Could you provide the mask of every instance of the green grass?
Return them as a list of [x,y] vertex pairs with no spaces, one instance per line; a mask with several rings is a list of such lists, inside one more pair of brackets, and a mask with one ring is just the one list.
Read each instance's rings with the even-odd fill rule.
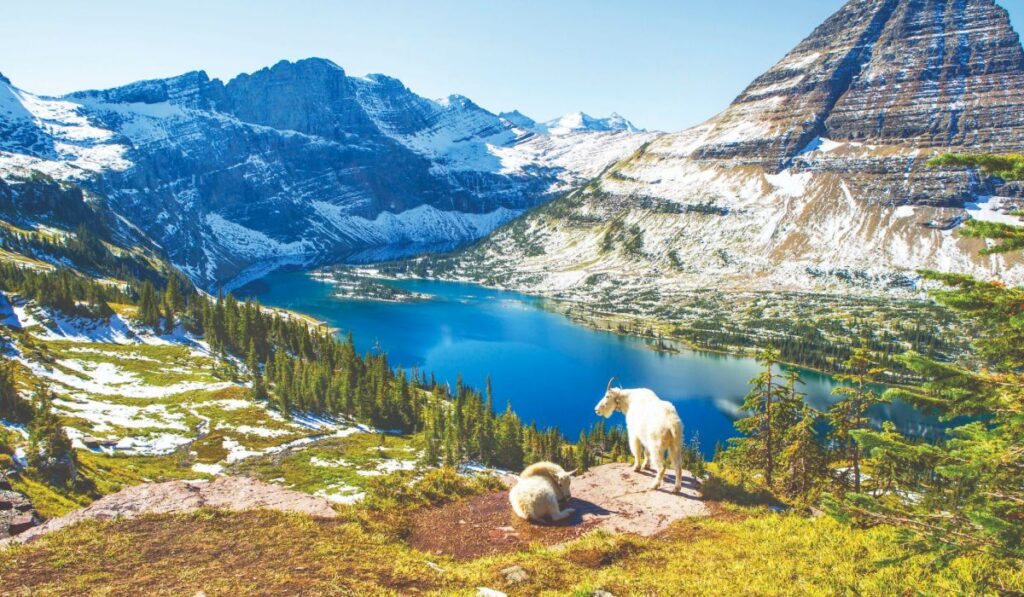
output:
[[500,570],[514,564],[522,567],[531,575],[526,584],[515,587],[514,594],[546,594],[583,593],[600,588],[615,594],[812,595],[974,594],[1000,586],[1019,589],[1024,581],[1023,576],[982,557],[955,560],[947,566],[935,566],[934,556],[915,556],[898,545],[895,533],[889,529],[862,531],[845,527],[828,518],[811,519],[795,515],[758,514],[741,520],[693,519],[676,523],[660,538],[642,539],[619,535],[593,534],[565,547],[477,560],[460,571],[466,585],[483,585],[506,589]]
[[966,154],[946,153],[930,160],[927,164],[932,167],[977,167],[982,169],[985,173],[994,175],[1005,180],[1019,180],[1024,179],[1024,154],[1005,154],[1001,155],[989,154]]
[[[49,353],[58,359],[68,359],[94,365],[113,362],[121,371],[137,376],[145,385],[168,386],[186,382],[213,383],[225,380],[212,374],[214,362],[211,358],[193,353],[189,347],[181,345],[124,345],[100,343],[65,341],[50,341],[45,343]],[[79,376],[83,376],[73,371],[66,371]]]
[[[0,560],[0,581],[6,589],[40,595],[98,595],[127,594],[186,595],[204,591],[207,595],[262,594],[422,594],[473,595],[481,585],[516,595],[588,595],[599,588],[617,595],[865,595],[991,594],[1024,590],[1024,572],[978,555],[939,564],[932,557],[913,554],[902,547],[891,529],[855,530],[828,519],[728,510],[718,518],[681,520],[656,539],[596,532],[560,547],[540,548],[462,563],[416,551],[387,533],[373,532],[359,522],[360,509],[348,508],[334,522],[264,511],[236,513],[202,511],[186,515],[147,516],[131,521],[84,523],[6,553]],[[522,566],[529,578],[518,584],[509,584],[501,570],[511,566]]]
[[[129,345],[68,341],[43,341],[23,333],[22,346],[31,349],[31,358],[67,375],[89,381],[96,366],[115,365],[118,374],[132,376],[132,385],[144,385],[155,389],[168,388],[168,392],[150,397],[137,397],[68,389],[56,382],[52,388],[60,395],[68,394],[111,405],[141,408],[163,407],[163,411],[143,410],[142,415],[154,422],[143,427],[127,427],[112,421],[100,425],[94,420],[65,411],[62,417],[63,424],[98,437],[116,439],[124,437],[147,438],[170,432],[197,439],[192,447],[198,454],[197,462],[214,463],[226,457],[229,451],[221,444],[226,437],[251,450],[263,450],[305,437],[316,433],[273,416],[263,405],[238,406],[238,401],[249,402],[249,390],[243,386],[177,391],[169,389],[180,384],[216,384],[230,380],[217,370],[213,359],[182,345]],[[21,370],[25,387],[32,387],[35,378],[26,369]],[[68,365],[67,361],[77,362],[86,372],[81,372]],[[196,436],[202,427],[207,431],[204,437]]]
[[[231,467],[230,472],[254,477],[265,480],[274,480],[290,488],[309,493],[330,492],[339,488],[362,490],[367,488],[374,476],[362,475],[357,471],[372,471],[380,464],[389,460],[417,460],[422,440],[417,436],[385,436],[385,443],[381,447],[381,434],[357,433],[343,438],[330,438],[286,452],[255,457],[242,461]],[[325,466],[321,463],[333,463],[340,466]]]
[[191,461],[179,454],[160,456],[103,455],[85,451],[77,451],[80,480],[69,486],[55,486],[29,473],[24,473],[12,478],[12,488],[28,496],[39,513],[46,518],[59,516],[89,504],[103,495],[114,493],[126,487],[143,483],[185,479],[207,478],[208,476],[191,470]]

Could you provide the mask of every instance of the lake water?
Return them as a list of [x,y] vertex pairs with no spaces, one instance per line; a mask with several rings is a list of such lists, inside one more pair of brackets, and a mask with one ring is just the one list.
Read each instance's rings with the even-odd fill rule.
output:
[[[652,350],[646,341],[582,327],[544,308],[544,299],[512,292],[492,290],[469,284],[415,280],[387,283],[434,297],[430,300],[404,303],[375,302],[335,297],[332,284],[319,281],[300,271],[278,271],[238,291],[236,295],[258,298],[263,304],[295,310],[323,320],[343,334],[352,332],[359,351],[384,350],[394,365],[435,373],[438,380],[454,383],[460,372],[468,385],[483,389],[488,374],[492,380],[496,408],[503,409],[507,400],[525,421],[536,421],[541,427],[556,426],[570,439],[599,420],[593,410],[611,376],[617,376],[622,387],[648,387],[675,404],[683,420],[688,440],[698,431],[704,454],[712,454],[716,442],[735,436],[733,421],[759,365],[752,359],[685,350],[675,355]],[[871,414],[877,420],[894,420],[904,431],[928,435],[935,427],[904,404],[882,406]],[[801,370],[809,403],[820,409],[828,408],[836,382],[826,375]],[[610,422],[622,424],[625,419],[617,413]]]

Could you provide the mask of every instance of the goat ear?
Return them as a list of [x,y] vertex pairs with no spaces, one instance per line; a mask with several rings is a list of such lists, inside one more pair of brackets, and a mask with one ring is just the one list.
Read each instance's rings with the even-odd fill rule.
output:
[[572,476],[576,474],[578,470],[578,468],[576,469],[574,469],[571,471],[566,472],[565,475],[568,477]]

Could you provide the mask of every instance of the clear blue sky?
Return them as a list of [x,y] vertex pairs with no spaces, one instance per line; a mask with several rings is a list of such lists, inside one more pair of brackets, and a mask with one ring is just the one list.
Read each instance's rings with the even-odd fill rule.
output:
[[[699,122],[723,109],[751,79],[774,63],[842,4],[844,0],[644,0],[632,2],[617,0],[389,0],[350,1],[180,0],[165,2],[117,0],[12,0],[5,5],[0,48],[0,71],[25,90],[47,94],[106,87],[200,69],[224,79],[287,59],[315,56],[330,58],[353,75],[379,72],[398,77],[414,91],[431,98],[460,92],[491,111],[518,109],[537,120],[579,110],[600,116],[616,111],[647,129],[678,130]],[[1018,32],[1024,23],[1024,0],[1000,0],[1013,16]]]

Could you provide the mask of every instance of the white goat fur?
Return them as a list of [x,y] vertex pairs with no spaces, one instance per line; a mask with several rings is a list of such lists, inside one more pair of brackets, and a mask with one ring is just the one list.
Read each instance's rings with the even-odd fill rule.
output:
[[561,521],[573,515],[576,511],[571,508],[562,509],[560,503],[570,499],[570,478],[572,473],[566,471],[556,464],[548,462],[541,462],[529,466],[521,474],[517,483],[510,491],[509,498],[514,514],[526,520],[541,521],[546,518],[552,521]]
[[662,400],[650,389],[631,389],[611,388],[611,380],[605,395],[595,408],[596,414],[608,418],[616,411],[622,411],[626,418],[629,444],[634,460],[634,469],[637,473],[649,461],[656,471],[656,477],[650,489],[656,489],[660,487],[667,470],[667,462],[664,457],[666,451],[670,455],[675,473],[674,492],[680,492],[682,483],[682,458],[683,424],[674,406],[669,402]]
[[553,482],[559,502],[563,503],[567,501],[571,498],[570,485],[571,481],[571,477],[576,471],[567,472],[560,466],[550,462],[542,461],[528,466],[520,475],[520,479],[537,476],[544,476]]

